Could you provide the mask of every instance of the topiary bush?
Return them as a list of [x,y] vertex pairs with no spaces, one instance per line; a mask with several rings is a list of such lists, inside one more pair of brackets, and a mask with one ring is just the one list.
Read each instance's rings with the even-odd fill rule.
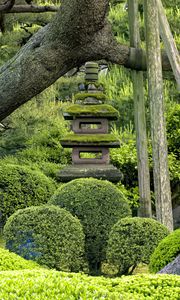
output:
[[14,253],[12,253],[5,249],[1,248],[0,249],[0,271],[16,270],[31,269],[39,269],[41,268],[36,262],[32,261],[28,261]]
[[4,228],[4,235],[6,243],[6,248],[12,251],[26,259],[30,259],[35,261],[41,265],[45,265],[51,268],[56,268],[57,270],[72,271],[78,271],[82,268],[84,251],[84,235],[81,223],[78,219],[74,217],[67,211],[56,206],[35,206],[19,210],[9,218]]
[[131,274],[136,266],[141,262],[148,264],[149,262],[150,256],[161,239],[162,240],[165,236],[167,236],[169,232],[166,227],[153,219],[145,218],[133,217],[135,218],[125,218],[118,221],[113,227],[109,235],[108,245],[107,250],[107,258],[109,262],[118,266],[119,270],[119,274]]
[[174,230],[171,234],[166,237],[161,241],[160,242],[157,247],[153,253],[150,258],[150,262],[149,267],[150,272],[155,273],[159,271],[163,268],[169,263],[173,261],[180,253],[180,229]]
[[116,188],[112,183],[91,178],[86,178],[84,179],[75,179],[59,188],[51,198],[50,203],[64,208],[70,211],[73,215],[78,217],[83,225],[85,236],[86,253],[89,264],[90,272],[95,273],[100,272],[101,267],[101,263],[105,258],[106,247],[108,235],[111,228],[117,221],[119,219],[131,215],[130,209],[127,200],[121,191]]
[[46,203],[49,198],[54,192],[56,188],[54,181],[47,177],[39,171],[32,170],[26,166],[22,166],[10,164],[6,164],[2,163],[0,166],[0,219],[0,225],[3,226],[10,215],[20,208],[24,208],[33,205],[37,205]]

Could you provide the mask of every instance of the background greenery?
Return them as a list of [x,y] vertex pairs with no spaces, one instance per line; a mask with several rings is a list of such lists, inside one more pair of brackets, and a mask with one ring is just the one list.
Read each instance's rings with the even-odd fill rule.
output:
[[[63,119],[62,112],[74,101],[78,86],[83,80],[84,73],[81,69],[72,77],[64,76],[50,87],[17,110],[2,122],[0,126],[0,172],[1,176],[0,191],[0,214],[2,225],[8,216],[16,209],[47,202],[56,188],[60,186],[55,197],[60,196],[61,206],[65,206],[63,198],[63,188],[56,180],[56,172],[71,162],[71,151],[62,148],[58,141],[70,131],[70,124]],[[0,298],[5,299],[44,299],[53,300],[63,298],[63,300],[85,299],[117,299],[121,298],[137,300],[179,300],[180,288],[180,276],[166,275],[142,275],[112,279],[100,277],[92,277],[81,274],[65,273],[42,269],[35,262],[27,261],[15,254],[0,248],[0,279],[1,283]],[[84,227],[92,226],[91,230],[86,232],[86,244],[91,245],[93,230],[96,229],[96,237],[102,237],[103,231],[103,243],[99,245],[94,243],[95,262],[105,259],[105,245],[108,237],[104,225],[115,222],[107,218],[109,212],[108,206],[112,201],[111,194],[124,195],[128,200],[134,216],[136,216],[139,202],[134,121],[134,114],[131,76],[130,71],[121,67],[108,64],[108,72],[100,71],[100,82],[104,85],[108,103],[113,105],[120,113],[119,121],[112,123],[111,129],[115,136],[119,139],[121,144],[121,148],[111,150],[111,162],[123,172],[124,176],[122,182],[117,185],[118,191],[110,185],[103,183],[106,187],[95,193],[93,185],[89,184],[89,195],[93,195],[93,203],[89,202],[89,207],[85,207],[78,191],[78,184],[73,191],[70,186],[67,193],[78,196],[73,201],[78,203],[76,215],[86,211],[81,221]],[[15,239],[13,251],[24,244],[19,239],[19,231],[27,232],[30,228],[35,231],[34,236],[47,257],[41,263],[60,269],[73,270],[77,271],[84,265],[83,248],[83,241],[84,237],[80,222],[68,213],[57,207],[53,209],[38,206],[21,210],[11,216],[6,226],[7,241],[10,245]],[[180,111],[179,95],[171,73],[166,71],[164,83],[170,174],[172,191],[173,207],[179,206],[180,152],[180,131],[179,127]],[[53,13],[44,14],[10,14],[5,17],[5,33],[0,35],[0,66],[12,57],[28,40],[32,34],[51,20]],[[151,258],[150,270],[155,272],[173,259],[179,252],[179,229],[161,241]],[[127,18],[127,11],[124,4],[119,0],[111,0],[109,15],[114,34],[119,42],[129,45],[129,36]],[[179,0],[163,0],[172,31],[178,46],[180,48],[179,27],[179,21],[180,15]],[[152,155],[150,133],[149,101],[147,95],[146,74],[144,72],[148,137],[148,146],[150,165],[152,202],[153,203]],[[102,191],[109,191],[107,205],[102,210],[105,214],[97,214],[97,204],[102,196]],[[147,254],[142,244],[141,238],[138,234],[146,228],[142,224],[134,228],[133,238],[137,248],[140,242],[143,249],[143,254]],[[77,241],[70,247],[68,243],[64,242],[63,254],[58,252],[59,246],[67,238],[73,237],[75,227],[77,227],[76,237]],[[144,47],[144,37],[142,13],[140,30],[143,49]],[[103,264],[103,269],[107,268],[107,274],[113,274],[113,266]],[[79,259],[74,253],[78,246],[83,256]],[[83,198],[87,198],[87,186],[83,192]],[[101,226],[100,232],[96,227],[100,219]],[[0,247],[4,247],[4,240],[0,238]],[[131,214],[126,201],[126,213]],[[67,265],[67,258],[69,254],[68,261],[73,262],[71,266]],[[127,252],[133,249],[132,245],[126,248]],[[147,244],[149,240],[148,230],[146,230]],[[57,1],[50,1],[49,4],[60,3]],[[44,1],[35,1],[40,5]],[[140,271],[144,270],[144,266],[140,266]],[[21,192],[25,191],[26,198]],[[42,239],[42,232],[46,242]],[[129,230],[128,224],[124,227]],[[61,259],[62,264],[58,263]]]
[[[61,78],[54,84],[43,92],[21,107],[3,121],[5,128],[0,128],[0,159],[6,163],[26,165],[33,169],[39,169],[46,175],[56,179],[56,172],[71,161],[71,150],[62,148],[59,141],[70,129],[70,124],[63,120],[62,113],[69,105],[74,102],[74,96],[78,89],[78,84],[82,82],[84,75],[82,69],[72,77],[65,76]],[[100,82],[104,85],[108,103],[113,105],[119,111],[120,115],[119,122],[112,122],[112,131],[121,142],[121,148],[111,150],[111,160],[114,165],[121,169],[124,175],[121,185],[124,189],[133,210],[133,214],[137,216],[137,209],[139,201],[136,151],[135,140],[133,96],[130,70],[117,66],[107,65],[108,69],[108,73],[104,72],[100,72]],[[176,85],[170,72],[166,72],[164,83],[164,90],[166,109],[167,132],[169,152],[169,162],[173,204],[174,209],[179,204],[180,192],[179,184],[180,174],[180,131],[179,127],[180,111],[180,97],[176,88]],[[50,21],[54,13],[39,14],[10,14],[5,17],[6,30],[5,34],[0,34],[0,64],[11,58],[21,45],[27,41],[31,34]],[[127,12],[125,8],[125,4],[120,1],[111,1],[111,7],[109,13],[109,19],[112,24],[113,31],[118,41],[122,43],[129,44],[129,38]],[[166,0],[163,2],[166,7],[166,11],[170,25],[178,47],[180,46],[179,29],[178,22],[180,15],[179,0],[174,1]],[[153,202],[152,150],[151,150],[150,127],[149,104],[147,94],[147,88],[145,79],[146,112],[151,182],[152,202]],[[142,47],[144,47],[144,40],[143,19],[141,16],[141,31]],[[143,77],[146,79],[146,72]]]

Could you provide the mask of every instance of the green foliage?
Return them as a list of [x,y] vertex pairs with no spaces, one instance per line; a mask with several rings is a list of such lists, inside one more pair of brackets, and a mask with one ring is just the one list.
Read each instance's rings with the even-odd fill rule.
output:
[[[3,34],[0,33],[0,65],[4,63],[8,60],[12,58],[21,47],[22,46],[27,43],[31,36],[39,30],[43,26],[50,22],[54,13],[48,12],[44,13],[27,13],[9,14],[5,14],[4,21],[5,33]],[[38,5],[42,5],[44,3],[36,0],[32,2],[35,3],[39,2]],[[53,5],[52,1],[48,4],[46,5]],[[25,4],[21,1],[19,1],[23,3],[17,3],[20,4]]]
[[129,38],[128,18],[128,14],[126,10],[124,9],[125,3],[116,3],[121,1],[119,1],[113,0],[115,1],[111,1],[114,6],[114,4],[118,4],[117,5],[110,8],[109,16],[109,20],[112,26],[112,29],[115,36],[118,42],[127,44],[129,42],[127,42]]
[[45,265],[51,268],[56,268],[57,270],[70,271],[77,271],[82,270],[84,250],[84,236],[82,227],[79,220],[71,215],[69,212],[56,206],[34,206],[19,210],[9,218],[4,228],[4,235],[6,243],[6,248],[27,259],[32,259],[41,265]]
[[171,102],[167,107],[166,116],[167,128],[168,147],[169,151],[175,153],[173,154],[177,156],[177,159],[180,159],[180,129],[179,125],[180,119],[180,104]]
[[159,271],[169,263],[173,261],[180,253],[180,229],[178,229],[174,231],[160,242],[154,252],[151,256],[150,261],[149,268],[152,273],[155,273]]
[[112,164],[116,166],[119,170],[120,169],[123,174],[122,184],[123,184],[128,192],[128,199],[131,203],[132,208],[134,208],[138,206],[139,195],[138,190],[138,185],[137,162],[137,156],[136,143],[135,134],[133,131],[133,127],[130,123],[130,126],[126,127],[123,131],[122,129],[118,130],[115,126],[112,128],[112,132],[120,142],[120,148],[115,149],[111,149],[110,153],[110,157]]
[[135,217],[136,218],[125,218],[120,220],[113,226],[109,236],[107,251],[107,258],[109,262],[118,266],[119,268],[119,274],[130,274],[139,263],[149,263],[150,256],[153,252],[155,248],[161,240],[169,234],[169,232],[165,226],[156,221],[152,219]]
[[124,277],[117,279],[111,279],[99,277],[89,277],[83,274],[74,274],[45,270],[25,270],[21,271],[9,271],[0,273],[0,281],[1,285],[0,294],[0,298],[11,300],[17,299],[20,300],[29,299],[37,300],[41,299],[46,300],[57,300],[61,299],[66,300],[73,300],[77,299],[86,300],[105,300],[103,299],[112,300],[118,299],[135,300],[179,300],[180,284],[180,280],[179,276],[171,275],[139,275],[128,277],[130,278]]
[[55,180],[57,179],[56,175],[59,170],[65,166],[51,162],[38,159],[39,157],[38,155],[36,162],[34,154],[32,157],[32,160],[30,160],[30,157],[26,158],[20,155],[14,156],[8,155],[10,156],[6,156],[2,159],[0,159],[0,165],[5,164],[11,164],[16,165],[27,166],[29,169],[37,171],[41,171],[43,173],[48,177],[50,177]]
[[19,42],[18,42],[20,39],[22,34],[21,33],[21,32],[13,30],[15,31],[13,33],[9,32],[3,35],[0,32],[0,65],[4,64],[7,61],[15,55],[16,53],[20,48]]
[[27,269],[31,270],[32,269],[40,269],[41,267],[35,262],[26,260],[14,253],[10,252],[7,250],[0,248],[0,271],[18,270]]
[[122,192],[115,187],[111,182],[88,178],[84,179],[77,179],[65,184],[57,190],[50,201],[51,204],[57,205],[66,209],[79,218],[83,226],[86,239],[86,252],[91,272],[99,272],[101,263],[105,258],[105,254],[108,235],[111,228],[117,221],[119,219],[130,215],[130,211],[128,203]]
[[67,132],[68,121],[65,123],[62,116],[62,110],[63,104],[52,102],[55,96],[56,86],[50,88],[34,99],[18,109],[10,116],[6,119],[9,129],[1,133],[0,150],[0,156],[3,157],[6,155],[16,155],[21,160],[28,160],[34,162],[39,162],[40,166],[42,161],[46,161],[54,163],[65,164],[70,161],[70,152],[62,148],[59,141]]
[[32,170],[26,166],[22,166],[10,164],[0,163],[0,179],[1,177],[0,186],[0,223],[2,227],[8,217],[18,209],[33,205],[37,205],[42,204],[47,202],[49,198],[54,192],[56,188],[54,181],[45,176],[42,172],[36,170]]
[[172,151],[168,156],[169,169],[170,173],[171,185],[172,189],[174,185],[179,184],[180,176],[180,160]]
[[112,105],[113,107],[119,111],[120,115],[118,120],[119,121],[115,123],[120,127],[124,129],[125,128],[131,123],[132,125],[134,122],[134,115],[133,108],[134,110],[133,97],[133,92],[131,80],[130,75],[130,71],[122,67],[115,65],[116,66],[111,66],[111,67],[107,75],[108,76],[100,76],[100,82],[102,82],[105,88],[107,97],[107,103]]

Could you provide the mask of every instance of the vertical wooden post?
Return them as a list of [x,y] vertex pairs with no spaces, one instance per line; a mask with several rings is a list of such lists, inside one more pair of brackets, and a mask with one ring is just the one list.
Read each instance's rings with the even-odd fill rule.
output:
[[151,133],[153,153],[153,163],[154,183],[156,206],[156,210],[157,220],[168,227],[170,231],[173,230],[173,224],[172,209],[170,185],[168,165],[167,147],[166,132],[166,128],[164,116],[163,82],[162,75],[162,69],[160,47],[159,30],[159,26],[157,4],[157,0],[144,0],[145,19],[146,31],[146,45],[147,63],[149,95],[151,115]]
[[[144,96],[143,75],[143,71],[138,71],[132,70],[133,91],[134,95],[134,112],[135,118],[136,140],[137,151],[138,165],[138,178],[140,198],[140,205],[138,214],[142,217],[152,217],[151,206],[150,185],[150,181],[148,159],[147,142],[146,129],[145,106]],[[138,10],[138,0],[128,0],[128,10],[129,22],[130,42],[130,46],[136,48],[140,47],[139,25]]]
[[177,84],[179,92],[180,90],[180,58],[179,53],[172,35],[170,27],[166,16],[165,11],[162,4],[161,0],[156,0],[157,2],[158,11],[160,28],[160,32],[165,48],[166,52],[170,62]]

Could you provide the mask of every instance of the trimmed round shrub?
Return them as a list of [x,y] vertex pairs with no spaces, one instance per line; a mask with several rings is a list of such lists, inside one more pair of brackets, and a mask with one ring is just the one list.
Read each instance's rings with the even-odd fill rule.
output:
[[70,271],[78,271],[82,268],[84,251],[84,235],[81,223],[78,219],[74,217],[66,210],[55,206],[48,206],[44,205],[44,206],[31,207],[19,210],[10,217],[4,227],[4,236],[6,243],[6,248],[26,259],[35,261],[41,265],[45,265],[51,268],[56,268],[57,270]]
[[14,253],[8,251],[8,250],[1,248],[0,249],[0,271],[16,270],[29,269],[37,269],[42,268],[36,262],[32,261],[28,261]]
[[101,267],[101,263],[105,258],[106,247],[108,235],[111,228],[120,218],[131,215],[131,214],[128,202],[124,195],[110,182],[91,178],[87,178],[83,179],[75,179],[59,188],[52,197],[50,201],[51,204],[57,205],[70,211],[73,215],[78,217],[83,225],[85,236],[86,255],[89,263],[90,272],[95,273],[100,272]]
[[161,241],[160,242],[157,247],[153,253],[150,258],[150,262],[149,266],[150,272],[155,273],[159,271],[164,268],[164,267],[175,259],[180,253],[180,229],[174,230],[171,234],[166,237]]
[[47,201],[54,192],[56,188],[55,184],[53,180],[47,177],[39,171],[32,170],[25,166],[14,165],[8,164],[0,164],[0,225],[3,226],[9,216],[15,212],[16,210],[34,205],[38,205],[47,203]]
[[109,235],[108,245],[107,250],[107,258],[109,262],[118,266],[119,270],[119,274],[131,274],[135,267],[140,263],[149,263],[150,256],[159,242],[161,240],[169,234],[168,229],[163,225],[153,219],[145,218],[133,217],[135,218],[125,218],[118,221],[113,227]]

